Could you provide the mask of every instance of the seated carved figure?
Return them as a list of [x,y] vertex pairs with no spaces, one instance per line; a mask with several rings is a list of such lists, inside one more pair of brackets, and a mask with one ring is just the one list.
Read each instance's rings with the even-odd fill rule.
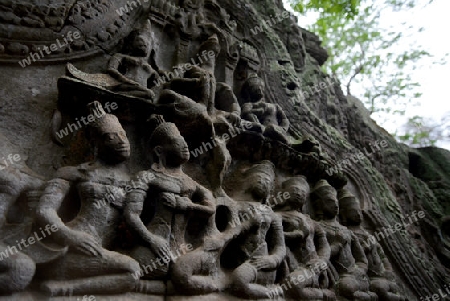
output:
[[376,293],[380,301],[400,301],[406,299],[400,293],[400,289],[395,282],[395,276],[392,267],[381,246],[362,226],[363,217],[359,202],[354,195],[350,193],[347,189],[341,189],[338,195],[339,199],[340,215],[344,224],[355,234],[364,250],[366,256],[368,260],[368,274],[370,281],[370,290]]
[[157,67],[154,59],[155,53],[152,48],[151,27],[150,20],[141,27],[131,32],[125,41],[127,50],[126,53],[115,53],[111,58],[108,64],[108,74],[101,73],[95,74],[86,73],[78,69],[70,63],[67,64],[67,74],[90,85],[93,85],[125,96],[138,97],[149,103],[153,103],[155,97],[154,88],[158,85],[160,74],[159,68]]
[[[43,182],[39,178],[30,175],[31,170],[26,172],[12,166],[0,167],[0,263],[0,295],[21,291],[27,287],[31,281],[35,273],[35,262],[27,255],[23,253],[17,244],[17,239],[24,234],[25,223],[19,224],[9,224],[7,221],[7,215],[9,210],[14,204],[22,192],[32,189],[36,189],[41,186]],[[4,137],[0,137],[3,143],[5,142]]]
[[[207,151],[208,161],[207,170],[213,190],[215,196],[224,196],[225,194],[222,188],[223,177],[231,162],[231,157],[226,147],[226,142],[217,135],[215,127],[220,131],[227,131],[231,126],[240,124],[240,108],[231,88],[223,84],[218,85],[214,73],[216,58],[220,51],[220,46],[217,36],[213,35],[199,47],[199,56],[207,54],[209,58],[197,66],[190,66],[182,78],[176,78],[167,83],[159,98],[157,104],[164,116],[171,116],[170,121],[175,123],[180,129],[192,150],[201,149],[200,155]],[[216,105],[216,99],[220,101]]]
[[230,242],[244,236],[251,230],[253,226],[257,227],[259,224],[258,216],[253,216],[248,219],[240,222],[222,232],[214,231],[212,225],[208,235],[204,237],[204,243],[193,251],[181,256],[174,265],[172,272],[172,280],[178,291],[188,295],[201,295],[226,290],[228,283],[226,275],[221,269],[220,262],[221,256],[224,250]]
[[339,212],[339,206],[335,189],[324,180],[320,180],[315,186],[312,195],[316,216],[321,217],[320,224],[326,232],[328,241],[331,247],[331,254],[330,261],[339,274],[340,278],[337,284],[337,294],[351,300],[377,300],[376,294],[369,291],[369,280],[367,274],[367,259],[361,246],[356,236],[348,229],[337,221],[337,217]]
[[[97,156],[95,161],[76,166],[64,167],[58,170],[55,178],[49,181],[41,198],[37,211],[37,217],[41,225],[55,225],[59,230],[51,236],[57,243],[70,248],[65,256],[43,266],[41,271],[46,280],[41,286],[43,290],[53,295],[72,294],[76,295],[93,294],[114,294],[134,290],[136,282],[132,276],[139,271],[139,264],[130,257],[110,251],[121,219],[121,213],[125,198],[125,188],[130,180],[125,163],[130,155],[130,145],[125,132],[116,116],[104,112],[100,103],[94,102],[89,105],[91,115],[102,116],[89,126],[97,149]],[[74,219],[66,223],[57,215],[64,199],[69,196],[72,188],[76,188],[81,202],[81,209]],[[109,202],[105,203],[105,197]]]
[[[203,244],[193,251],[180,257],[174,265],[172,272],[172,281],[176,286],[177,290],[185,294],[192,295],[206,294],[226,290],[229,285],[227,274],[221,266],[221,258],[224,251],[229,244],[238,240],[245,241],[248,237],[250,231],[254,231],[261,226],[261,220],[263,213],[271,209],[266,206],[255,206],[246,204],[241,204],[241,211],[247,211],[251,208],[250,212],[244,213],[242,216],[238,211],[234,217],[230,214],[227,227],[220,232],[213,226],[210,227],[209,235],[205,236]],[[216,215],[224,215],[221,217],[227,217],[228,210],[216,213]],[[235,202],[230,200],[229,206],[232,207]],[[234,257],[235,255],[231,249],[230,256]],[[239,263],[243,263],[248,258],[246,258]],[[228,266],[224,269],[228,270]],[[264,211],[259,213],[260,210]]]
[[159,103],[164,104],[173,104],[175,112],[180,115],[184,114],[198,114],[206,110],[207,116],[215,122],[227,122],[237,127],[240,122],[240,106],[230,86],[221,82],[217,82],[214,73],[215,72],[216,60],[221,50],[217,36],[213,35],[206,41],[200,45],[197,56],[200,61],[200,65],[188,66],[184,72],[183,77],[171,79],[165,86],[166,90],[162,91]]
[[245,102],[242,106],[242,110],[241,117],[247,122],[251,122],[254,131],[260,132],[268,137],[282,142],[289,145],[289,140],[286,132],[289,128],[289,121],[282,108],[278,104],[266,103],[264,96],[264,82],[255,74],[251,74],[242,87],[241,93]]
[[211,116],[215,110],[216,79],[214,73],[216,57],[220,52],[220,46],[216,35],[214,35],[202,44],[198,52],[199,57],[206,54],[208,59],[206,59],[201,64],[187,67],[182,78],[174,78],[165,84],[165,89],[162,91],[158,103],[163,107],[171,108],[171,113],[175,113],[179,117],[189,118],[191,122],[201,117],[205,118],[211,123]]
[[[191,217],[199,216],[208,218],[215,213],[215,204],[212,194],[205,188],[196,182],[183,172],[182,166],[189,160],[189,148],[174,123],[162,122],[153,132],[150,139],[151,150],[154,163],[150,170],[137,173],[135,180],[138,184],[127,196],[127,202],[124,212],[127,222],[142,239],[144,244],[136,246],[129,255],[137,260],[145,272],[141,274],[143,280],[140,283],[139,291],[149,293],[164,293],[165,289],[161,290],[158,280],[166,280],[172,263],[178,250],[185,242],[186,227]],[[148,196],[153,197],[155,202],[155,214],[146,226],[140,217],[144,207],[144,202]]]
[[239,218],[243,220],[254,219],[255,221],[251,226],[250,230],[246,232],[236,240],[240,247],[239,254],[235,255],[243,262],[231,273],[231,283],[230,288],[232,293],[240,297],[251,299],[264,299],[271,295],[273,290],[279,290],[279,286],[274,284],[276,279],[277,270],[286,255],[286,250],[281,219],[269,206],[265,205],[273,189],[275,176],[274,165],[269,161],[264,161],[250,168],[247,172],[246,182],[248,182],[244,201],[239,202],[240,207]]
[[159,77],[154,59],[154,53],[151,42],[151,24],[149,20],[145,25],[137,30],[133,31],[130,35],[131,42],[129,54],[116,53],[110,60],[108,68],[109,74],[121,83],[111,88],[114,92],[115,91],[138,97],[146,98],[152,100],[154,97],[154,92],[149,89],[154,86]]
[[318,222],[314,221],[307,215],[303,213],[309,191],[309,185],[303,176],[287,179],[282,185],[283,191],[289,192],[289,198],[275,211],[282,217],[283,221],[284,234],[287,248],[287,256],[286,261],[290,273],[288,277],[294,285],[288,290],[289,295],[297,299],[314,300],[335,300],[336,298],[333,291],[328,290],[334,286],[335,277],[328,266],[331,250],[327,240],[325,232]]

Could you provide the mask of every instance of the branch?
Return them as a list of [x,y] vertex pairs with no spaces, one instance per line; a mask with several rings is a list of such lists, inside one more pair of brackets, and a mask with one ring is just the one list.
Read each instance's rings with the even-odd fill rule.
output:
[[351,83],[355,77],[359,74],[360,74],[364,67],[364,63],[365,53],[364,49],[361,43],[359,42],[357,43],[359,44],[361,51],[361,63],[359,67],[357,68],[356,69],[354,73],[350,78],[347,84],[347,95],[351,95],[350,88]]
[[346,88],[347,86],[347,95],[351,95],[350,90],[350,86],[353,79],[359,74],[360,74],[363,69],[364,66],[362,65],[360,65],[355,71],[353,75],[350,78],[348,82]]

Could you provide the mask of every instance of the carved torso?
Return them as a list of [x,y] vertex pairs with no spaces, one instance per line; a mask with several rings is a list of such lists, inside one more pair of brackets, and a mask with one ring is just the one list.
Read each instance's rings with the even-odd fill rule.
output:
[[[288,232],[298,230],[303,232],[303,237],[299,237],[295,239],[286,239],[286,243],[295,258],[298,263],[305,264],[312,259],[317,258],[316,248],[314,244],[314,238],[315,232],[314,221],[312,221],[310,217],[304,214],[297,211],[290,211],[288,212],[280,212],[283,219],[283,224],[284,232]],[[292,270],[296,268],[291,268]]]
[[[331,260],[335,267],[339,273],[346,273],[350,272],[354,267],[355,263],[355,259],[352,255],[351,246],[352,241],[351,232],[346,227],[341,225],[335,221],[331,222],[325,221],[319,222],[323,228],[326,232],[328,241],[332,247]],[[340,245],[337,247],[333,248],[333,244],[334,246]]]
[[95,237],[104,247],[110,246],[115,237],[123,203],[125,196],[125,187],[128,185],[129,177],[126,173],[113,169],[97,169],[88,165],[84,165],[78,168],[81,178],[77,184],[77,188],[81,203],[81,207],[80,211],[75,219],[68,223],[68,226],[76,230],[88,233]]
[[382,276],[385,269],[384,268],[383,262],[378,250],[380,246],[377,242],[373,243],[371,236],[367,231],[361,228],[357,228],[359,229],[352,230],[355,235],[358,239],[360,243],[363,248],[368,261],[368,275],[374,277],[378,276]]
[[243,223],[247,219],[248,214],[249,215],[253,216],[248,218],[257,219],[257,223],[251,229],[246,237],[245,244],[242,248],[246,255],[250,258],[257,256],[267,255],[268,253],[266,238],[267,233],[271,226],[273,219],[273,211],[269,207],[265,207],[265,210],[261,210],[262,206],[260,203],[246,203],[242,205],[245,209],[240,213],[240,217]]
[[126,56],[124,56],[122,60],[122,66],[125,70],[124,76],[138,83],[143,87],[147,87],[148,83],[148,79],[155,76],[156,72],[152,67],[152,66],[145,61],[145,58]]

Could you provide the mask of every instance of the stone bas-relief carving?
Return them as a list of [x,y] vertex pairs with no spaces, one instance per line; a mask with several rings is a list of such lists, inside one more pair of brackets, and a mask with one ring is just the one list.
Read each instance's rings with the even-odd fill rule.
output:
[[247,170],[248,187],[244,196],[247,196],[240,205],[243,210],[248,213],[253,214],[256,221],[251,230],[242,237],[240,252],[243,256],[243,263],[238,266],[233,272],[231,276],[231,286],[232,292],[238,296],[254,299],[266,298],[270,293],[270,289],[276,289],[275,282],[277,269],[285,256],[286,252],[283,233],[283,228],[281,220],[273,211],[270,207],[264,205],[267,201],[274,185],[275,175],[274,165],[268,161],[264,161]]
[[[142,276],[142,279],[159,280],[167,278],[173,256],[179,247],[186,244],[184,235],[189,220],[203,215],[209,217],[214,213],[215,209],[214,199],[211,193],[193,180],[183,172],[182,165],[189,160],[189,151],[187,145],[174,123],[163,123],[157,126],[150,139],[151,151],[155,161],[150,170],[139,173],[135,178],[141,185],[129,193],[125,210],[125,216],[129,224],[141,237],[145,243],[136,247],[130,252],[130,256],[136,259],[142,267],[151,266],[151,271]],[[144,225],[140,217],[148,194],[152,194],[155,204],[155,214],[148,225]],[[164,260],[164,267],[158,267],[154,265],[154,260]],[[153,292],[150,281],[143,292]],[[139,179],[150,179],[150,181],[143,181]],[[152,178],[145,174],[151,173]],[[158,292],[163,294],[165,289]],[[139,287],[139,291],[143,291],[143,288]]]
[[[21,223],[8,223],[7,216],[9,210],[24,191],[30,191],[39,189],[42,184],[42,180],[32,174],[26,167],[21,169],[11,164],[11,166],[2,166],[0,174],[0,252],[2,255],[0,262],[0,294],[5,294],[24,290],[31,282],[35,273],[36,266],[34,260],[28,254],[29,250],[25,253],[21,251],[22,246],[16,242],[24,235],[28,235],[30,221],[26,220]],[[5,139],[1,134],[0,138]],[[15,156],[21,156],[15,153]]]
[[[305,178],[301,176],[288,179],[282,183],[282,189],[288,192],[291,197],[283,204],[278,206],[277,212],[281,215],[283,220],[284,234],[288,252],[285,260],[290,272],[289,278],[304,277],[310,273],[315,273],[289,290],[291,295],[295,298],[310,300],[322,299],[327,300],[335,300],[336,298],[332,289],[336,280],[335,272],[331,266],[328,266],[331,250],[327,240],[325,231],[322,228],[319,223],[311,219],[304,211],[307,202],[307,198],[310,191],[309,185]],[[317,273],[313,269],[321,266],[326,268]]]
[[393,300],[391,301],[404,300],[406,298],[400,294],[400,289],[395,282],[395,276],[393,272],[392,266],[379,243],[374,240],[370,235],[362,226],[363,218],[359,202],[353,194],[345,189],[341,189],[338,195],[340,212],[343,222],[355,235],[363,248],[368,261],[368,274],[370,282],[370,290],[377,294],[379,300],[383,301]]
[[324,180],[320,180],[315,186],[313,191],[316,214],[321,217],[320,224],[325,231],[331,248],[331,254],[330,261],[339,274],[339,279],[337,282],[338,294],[343,296],[351,300],[377,300],[376,294],[369,291],[369,282],[367,274],[367,259],[361,246],[359,241],[351,231],[340,224],[337,218],[339,207],[336,190]]
[[[106,1],[74,1],[73,10],[64,6],[68,22],[75,24],[83,35],[82,44],[72,45],[54,58],[67,64],[65,77],[58,68],[57,100],[46,106],[56,111],[51,130],[53,135],[71,121],[79,125],[78,131],[53,143],[42,158],[36,154],[37,146],[26,144],[31,157],[27,162],[47,176],[39,176],[24,164],[0,170],[0,295],[20,300],[25,292],[34,299],[77,300],[91,295],[100,300],[139,300],[144,299],[191,300],[266,300],[412,300],[418,294],[417,282],[429,291],[434,287],[431,280],[446,273],[433,274],[418,263],[411,261],[410,245],[399,238],[388,237],[384,243],[367,244],[373,231],[394,219],[382,204],[371,201],[372,195],[380,192],[359,181],[375,174],[355,174],[354,170],[329,175],[325,172],[333,158],[339,158],[345,144],[299,98],[297,77],[304,72],[321,73],[315,69],[326,57],[314,36],[299,29],[292,19],[276,26],[289,28],[289,47],[283,47],[272,29],[250,36],[248,28],[257,24],[261,11],[279,10],[280,1],[264,1],[264,5],[246,1],[143,1],[129,14],[114,16],[114,9],[129,3],[119,0],[107,5]],[[6,3],[0,11],[0,21],[19,29],[23,24],[36,30],[17,45],[8,41],[0,27],[0,60],[8,60],[20,53],[20,45],[38,45],[39,30],[50,29],[45,25],[33,26],[33,12],[41,14],[43,5],[36,10],[19,4],[9,7]],[[43,240],[10,254],[19,241],[50,227],[57,230]],[[439,241],[448,241],[448,219],[443,218]],[[29,129],[35,137],[48,136],[47,128]],[[91,58],[94,43],[99,41],[103,54]],[[439,258],[445,258],[448,245],[440,247]],[[108,114],[103,110],[112,103],[116,109]],[[0,144],[1,157],[11,151]],[[45,11],[49,16],[57,13],[50,5]],[[14,21],[11,16],[24,16],[27,21]],[[291,47],[296,34],[307,38],[298,37],[298,45]],[[57,156],[53,165],[41,163]],[[362,220],[362,207],[369,218]],[[70,57],[86,58],[69,62]],[[43,68],[41,63],[27,68]],[[290,58],[286,49],[296,52]],[[81,124],[87,115],[89,124]],[[17,144],[29,143],[22,138]]]
[[255,74],[251,74],[242,87],[242,94],[245,102],[242,107],[242,116],[246,121],[251,122],[253,130],[262,133],[266,136],[283,142],[287,144],[289,143],[286,133],[289,127],[289,121],[281,107],[279,105],[267,103],[264,98],[264,82]]
[[[134,289],[136,283],[131,274],[139,272],[139,264],[131,258],[110,250],[114,240],[125,198],[125,188],[130,179],[125,164],[130,155],[130,146],[126,133],[119,122],[116,116],[105,113],[99,102],[94,102],[89,105],[91,115],[102,116],[92,124],[91,129],[97,153],[95,161],[72,167],[64,167],[57,171],[56,177],[48,182],[39,203],[37,210],[37,219],[43,225],[48,224],[57,226],[59,231],[54,234],[55,241],[61,245],[70,247],[67,254],[43,267],[42,272],[47,280],[42,282],[41,288],[53,296],[64,295],[69,292],[77,295],[107,293],[113,294]],[[61,206],[64,199],[69,193],[72,187],[76,187],[81,203],[80,211],[74,219],[67,223],[63,222],[57,213]],[[104,205],[99,203],[106,195],[110,195],[112,201]]]

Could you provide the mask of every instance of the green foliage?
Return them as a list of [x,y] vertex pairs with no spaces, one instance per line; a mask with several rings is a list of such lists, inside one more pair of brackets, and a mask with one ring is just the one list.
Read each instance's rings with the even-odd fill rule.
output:
[[431,121],[419,116],[415,116],[409,119],[408,123],[405,125],[404,129],[405,133],[401,135],[397,135],[398,139],[403,142],[411,146],[421,147],[428,146],[435,146],[438,141],[449,141],[450,137],[450,114],[447,114],[447,116],[443,117],[440,122]]
[[307,1],[302,0],[294,5],[294,9],[300,13],[304,13],[311,10],[324,12],[326,14],[333,15],[337,17],[341,17],[343,16],[348,19],[352,19],[356,15],[358,14],[358,9],[360,5],[360,0],[312,0]]
[[[297,12],[304,13],[313,12],[317,17],[317,21],[307,29],[317,34],[323,41],[323,45],[328,51],[330,57],[323,67],[323,71],[336,77],[343,85],[343,89],[349,96],[356,91],[355,96],[359,97],[372,114],[377,113],[378,120],[386,120],[391,119],[393,114],[404,115],[407,107],[416,104],[421,96],[420,84],[412,80],[410,75],[420,60],[432,56],[420,47],[417,43],[406,49],[399,46],[407,33],[416,31],[421,32],[423,28],[408,27],[393,29],[383,27],[382,20],[383,14],[407,10],[417,6],[418,0],[381,0],[377,1],[363,0],[290,0],[290,3]],[[414,139],[426,139],[418,133],[413,133]],[[428,143],[435,143],[432,138]]]
[[[407,71],[414,68],[414,64],[430,54],[418,47],[400,51],[395,49],[404,33],[383,28],[380,21],[383,12],[388,10],[395,11],[414,7],[415,0],[384,0],[375,5],[370,0],[303,0],[297,1],[293,0],[292,4],[297,11],[305,13],[312,11],[319,14],[317,22],[308,29],[318,34],[322,40],[330,55],[330,57],[323,70],[335,76],[345,85],[344,89],[348,94],[352,94],[353,83],[357,83],[363,93],[358,93],[371,113],[381,112],[388,113],[397,112],[402,114],[411,102],[422,95],[418,90],[419,84],[413,81]],[[397,109],[392,111],[394,104]]]

